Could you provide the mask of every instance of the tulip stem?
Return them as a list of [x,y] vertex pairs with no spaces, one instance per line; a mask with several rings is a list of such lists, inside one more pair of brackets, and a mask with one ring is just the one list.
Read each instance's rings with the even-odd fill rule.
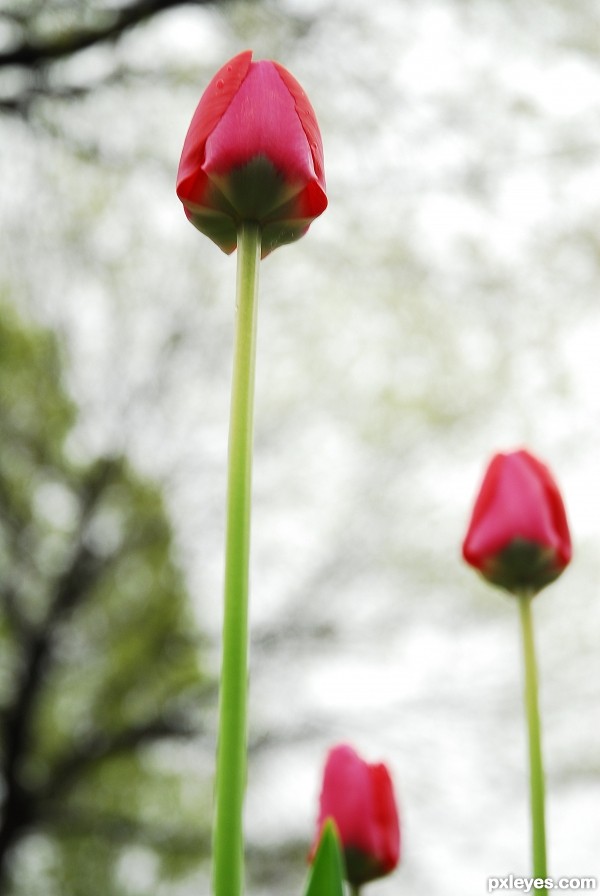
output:
[[[534,594],[525,591],[518,598],[520,613],[524,662],[525,686],[524,691],[529,743],[530,786],[533,866],[534,877],[546,879],[545,791],[544,774],[542,758],[540,721],[538,705],[538,686],[531,604]],[[547,893],[546,888],[538,892]]]
[[224,606],[217,759],[214,837],[213,846],[213,886],[215,896],[241,896],[244,878],[243,808],[246,779],[248,657],[248,598],[254,386],[255,370],[258,277],[262,234],[257,223],[243,223],[238,233],[236,320],[230,415],[225,561]]

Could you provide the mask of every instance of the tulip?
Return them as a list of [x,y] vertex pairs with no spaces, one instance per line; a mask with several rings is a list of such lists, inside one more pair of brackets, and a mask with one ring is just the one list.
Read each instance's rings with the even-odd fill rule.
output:
[[278,62],[253,62],[250,50],[231,59],[215,75],[200,100],[186,136],[177,175],[177,194],[190,221],[228,254],[238,247],[234,350],[230,412],[226,512],[224,593],[213,855],[213,896],[240,896],[244,888],[244,852],[243,811],[247,757],[248,632],[251,487],[259,261],[276,247],[300,238],[326,207],[322,141],[314,112],[298,82]]
[[538,689],[538,675],[531,603],[536,594],[561,574],[570,561],[572,553],[571,542],[565,509],[559,490],[549,469],[525,449],[508,453],[495,455],[486,471],[463,545],[463,557],[490,582],[507,590],[519,598],[518,603],[521,627],[524,669],[524,699],[528,738],[533,877],[544,881],[547,877],[545,806],[545,779],[542,752]]
[[572,552],[570,536],[565,509],[557,486],[548,468],[525,449],[505,454],[497,454],[490,463],[482,484],[463,545],[463,556],[468,563],[474,567],[490,582],[516,594],[536,593],[558,577],[569,563]]
[[325,766],[316,836],[311,852],[314,856],[324,826],[328,819],[333,819],[338,830],[345,861],[346,878],[356,893],[361,885],[390,873],[398,865],[400,853],[400,837],[398,816],[391,778],[385,764],[368,764],[348,745],[338,745],[329,752]]
[[201,98],[186,135],[177,177],[177,192],[189,220],[228,254],[237,247],[239,226],[250,220],[260,225],[263,257],[280,245],[299,239],[308,229],[311,222],[325,210],[326,204],[322,141],[314,111],[300,85],[284,67],[273,61],[252,62],[252,51],[246,51],[233,58],[217,72]]

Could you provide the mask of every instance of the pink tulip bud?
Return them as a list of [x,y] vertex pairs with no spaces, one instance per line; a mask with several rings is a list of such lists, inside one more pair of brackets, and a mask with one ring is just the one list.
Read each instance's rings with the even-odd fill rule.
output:
[[473,510],[472,518],[463,545],[463,558],[490,582],[516,594],[535,593],[557,578],[569,563],[572,553],[570,536],[564,505],[556,483],[547,467],[524,449],[505,454],[497,454],[489,465]]
[[344,854],[347,880],[356,887],[390,873],[398,865],[400,853],[400,837],[398,816],[391,778],[385,764],[370,765],[359,757],[353,749],[346,745],[338,745],[329,752],[326,762],[322,787],[316,837],[311,852],[314,857],[325,822],[331,818],[336,824]]
[[201,98],[186,136],[177,177],[177,192],[189,220],[228,254],[236,248],[238,227],[243,222],[254,221],[261,225],[263,257],[278,246],[299,239],[327,206],[321,137],[315,114],[302,88],[287,70],[274,61],[252,62],[252,51],[246,51],[233,58],[217,72]]

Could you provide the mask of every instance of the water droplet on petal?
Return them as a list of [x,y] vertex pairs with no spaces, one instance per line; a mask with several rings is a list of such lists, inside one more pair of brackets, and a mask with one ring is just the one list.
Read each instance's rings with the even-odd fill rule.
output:
[[223,79],[218,79],[216,83],[216,88],[220,90],[221,89],[224,87],[224,83]]

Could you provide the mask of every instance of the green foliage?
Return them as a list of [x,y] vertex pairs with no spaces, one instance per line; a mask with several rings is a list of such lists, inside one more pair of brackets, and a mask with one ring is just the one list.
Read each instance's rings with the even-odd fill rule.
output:
[[324,827],[308,881],[304,896],[344,896],[343,881],[343,864],[338,835],[333,820],[328,820]]
[[54,338],[43,330],[23,326],[8,308],[0,309],[0,772],[5,797],[0,820],[0,892],[12,858],[14,867],[13,893],[30,892],[28,865],[46,844],[45,893],[121,896],[129,892],[119,864],[133,843],[154,857],[155,875],[183,873],[198,862],[206,848],[206,818],[210,804],[205,784],[184,767],[182,742],[201,729],[201,707],[210,697],[210,687],[199,666],[199,651],[182,578],[173,560],[172,535],[158,488],[138,477],[124,458],[101,458],[85,466],[70,461],[64,444],[75,419],[75,409],[61,385],[59,356]]

